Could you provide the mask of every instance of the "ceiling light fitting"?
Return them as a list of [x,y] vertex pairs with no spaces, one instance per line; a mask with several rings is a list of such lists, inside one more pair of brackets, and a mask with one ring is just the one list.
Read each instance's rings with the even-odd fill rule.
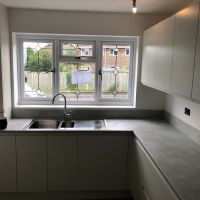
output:
[[137,11],[136,3],[136,0],[133,0],[133,6],[132,11],[135,15]]

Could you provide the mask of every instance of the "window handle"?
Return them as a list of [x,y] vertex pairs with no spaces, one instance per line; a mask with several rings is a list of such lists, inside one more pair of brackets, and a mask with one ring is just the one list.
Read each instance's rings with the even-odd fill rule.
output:
[[79,56],[77,56],[76,59],[79,60],[82,58]]
[[54,73],[56,72],[55,67],[50,71],[47,71],[46,74],[51,72]]
[[56,72],[55,67],[49,72],[55,73]]
[[99,73],[98,73],[100,77],[100,78],[102,82],[102,71],[103,70],[99,69]]

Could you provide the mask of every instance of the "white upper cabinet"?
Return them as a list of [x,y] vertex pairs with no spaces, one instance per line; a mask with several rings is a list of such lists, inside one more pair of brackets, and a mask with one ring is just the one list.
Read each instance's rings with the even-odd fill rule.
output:
[[133,196],[135,200],[178,200],[177,196],[174,193],[171,188],[165,180],[163,176],[157,168],[151,159],[146,151],[143,147],[138,140],[133,137],[129,137],[129,175],[130,189]]
[[171,88],[172,92],[173,92],[180,95],[191,98],[192,89],[193,75],[194,65],[195,51],[197,32],[198,23],[199,3],[195,0],[190,6],[176,14],[176,25],[175,29],[174,50],[173,62],[172,77]]
[[170,90],[171,76],[172,71],[173,51],[174,34],[175,24],[175,17],[174,15],[161,22],[157,25],[158,32],[156,34],[158,39],[157,56],[156,78],[156,84],[157,88],[160,88],[164,90]]
[[144,32],[143,47],[142,71],[142,75],[141,79],[142,83],[150,86],[165,90],[170,90],[171,76],[172,69],[173,53],[174,32],[175,24],[175,16],[172,16],[154,26],[150,28]]
[[141,78],[141,82],[145,85],[158,89],[162,91],[172,93],[170,94],[175,94],[199,101],[200,101],[200,29],[200,24],[198,28],[199,14],[199,1],[193,1],[188,7],[174,15],[148,29],[144,32],[143,45],[142,72]]
[[153,26],[144,32],[143,39],[143,52],[142,67],[142,71],[141,82],[148,85],[153,86],[155,85],[156,73],[157,52],[157,28],[158,28],[157,26]]
[[192,98],[197,101],[200,101],[200,25],[198,28],[198,34],[197,41],[196,50],[195,65],[194,74],[193,83],[193,87]]

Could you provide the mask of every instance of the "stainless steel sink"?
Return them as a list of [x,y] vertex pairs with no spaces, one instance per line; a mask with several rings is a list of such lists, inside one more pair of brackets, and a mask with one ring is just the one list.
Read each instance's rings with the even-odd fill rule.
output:
[[83,120],[63,121],[47,119],[43,120],[42,119],[40,120],[34,120],[25,128],[28,129],[104,129],[106,128],[105,121],[103,120]]
[[75,122],[73,121],[62,121],[59,126],[58,128],[74,128]]
[[57,120],[53,120],[47,119],[49,120],[34,120],[28,125],[27,129],[57,129],[59,127],[60,123],[61,122]]
[[77,129],[105,129],[106,127],[104,120],[76,120],[74,121],[62,122],[60,126],[58,127],[61,129],[66,129],[70,128]]

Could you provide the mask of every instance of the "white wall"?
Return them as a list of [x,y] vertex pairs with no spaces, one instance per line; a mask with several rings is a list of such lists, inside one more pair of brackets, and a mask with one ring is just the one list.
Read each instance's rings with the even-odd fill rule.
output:
[[[191,101],[184,99],[180,97],[174,96],[167,94],[166,93],[166,97],[165,110],[181,120],[199,130],[200,130],[200,104],[195,103]],[[185,107],[191,109],[191,116],[188,116],[184,114],[184,111]]]
[[10,46],[9,39],[9,34],[8,19],[8,15],[7,8],[1,5],[0,6],[0,69],[1,67],[0,74],[0,112],[3,112],[4,110],[4,115],[8,117],[8,119],[11,115],[11,88],[10,69],[10,53],[9,44]]
[[[143,31],[149,27],[159,22],[169,16],[163,15],[137,15],[121,13],[112,13],[90,12],[80,12],[58,11],[37,10],[23,9],[13,9],[9,9],[9,13],[10,33],[15,32],[43,33],[75,34],[100,35],[105,35],[138,36],[142,37]],[[164,109],[164,95],[161,93],[149,88],[142,86],[138,82],[137,109]],[[142,44],[140,41],[138,80],[140,80],[141,50]]]
[[9,15],[10,31],[21,32],[29,32],[33,33],[37,32],[42,33],[50,33],[73,34],[77,34],[116,35],[127,35],[131,36],[136,35],[141,35],[144,30],[158,22],[167,17],[166,15],[138,15],[118,13],[87,12],[58,11],[37,10],[23,9],[9,9]]

